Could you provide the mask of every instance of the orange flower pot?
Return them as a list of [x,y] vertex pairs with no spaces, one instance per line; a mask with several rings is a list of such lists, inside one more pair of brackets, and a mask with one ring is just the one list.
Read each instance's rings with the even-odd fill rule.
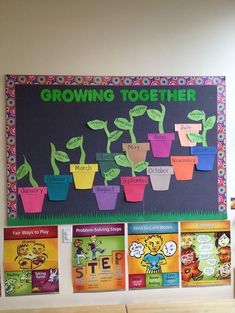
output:
[[198,158],[195,156],[172,156],[171,159],[171,164],[173,167],[176,178],[176,180],[191,180],[193,176],[194,166],[194,165],[198,163]]

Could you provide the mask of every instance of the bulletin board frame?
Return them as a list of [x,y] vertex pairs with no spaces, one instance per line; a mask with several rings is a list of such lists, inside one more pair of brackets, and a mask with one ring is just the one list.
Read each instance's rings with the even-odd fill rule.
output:
[[[126,222],[166,220],[226,219],[226,147],[225,124],[225,76],[181,76],[177,77],[143,76],[86,76],[64,75],[16,75],[10,74],[5,76],[6,106],[6,131],[7,195],[7,224],[11,226],[19,225],[48,224],[62,224],[71,223],[116,222],[122,221]],[[39,90],[50,88],[68,90],[80,89],[113,90],[113,96],[118,91],[122,96],[123,103],[121,112],[115,112],[115,116],[109,117],[114,119],[123,115],[125,109],[127,114],[135,105],[148,106],[147,110],[155,108],[156,102],[160,113],[159,105],[166,102],[166,116],[168,107],[173,104],[177,105],[183,116],[182,123],[188,123],[185,107],[182,103],[190,105],[190,90],[195,89],[198,94],[202,92],[201,101],[205,96],[205,103],[201,103],[198,109],[207,113],[207,109],[212,109],[216,116],[213,134],[209,136],[208,141],[213,141],[216,148],[216,157],[213,180],[216,185],[214,190],[209,191],[209,197],[214,198],[210,207],[204,210],[204,205],[187,210],[187,207],[179,211],[171,209],[173,205],[169,205],[169,212],[166,208],[148,211],[148,205],[144,203],[136,213],[133,209],[122,212],[100,211],[89,212],[85,214],[68,210],[69,212],[63,210],[58,213],[53,212],[45,214],[27,214],[20,212],[21,201],[17,189],[22,186],[24,180],[27,175],[21,180],[16,178],[17,170],[23,162],[33,150],[33,146],[38,144],[36,140],[28,140],[28,144],[23,142],[28,130],[23,128],[31,114],[39,115],[36,120],[44,116],[33,108],[34,102],[33,94]],[[99,99],[93,103],[89,96],[83,105],[89,102],[90,114],[86,119],[86,126],[94,136],[98,136],[98,140],[103,140],[104,136],[98,128],[94,129],[87,127],[87,122],[96,119],[98,110],[94,106],[99,102],[105,101]],[[144,92],[140,98],[140,90],[157,90],[167,90],[158,93],[158,99],[154,91],[151,99]],[[64,105],[70,105],[69,93],[62,101]],[[47,99],[45,94],[44,105],[50,106],[55,103]],[[141,137],[141,127],[146,124],[143,120],[139,125],[139,130],[136,135]],[[128,205],[123,195],[120,208]],[[149,207],[156,202],[156,193],[149,203]],[[22,152],[20,147],[24,145],[29,147],[28,151]],[[153,126],[153,118],[148,118],[145,111],[145,117]],[[180,199],[182,195],[175,191],[175,199]],[[24,104],[31,109],[21,112]],[[107,96],[108,105],[111,106],[113,100]],[[88,151],[96,140],[90,141]],[[133,208],[139,204],[135,201],[131,204]],[[181,89],[186,90],[186,94],[177,92]],[[42,119],[41,126],[46,125],[46,121]],[[122,132],[125,132],[127,126],[123,125]],[[137,90],[137,92],[129,95],[132,90]],[[68,165],[60,163],[62,168]],[[194,186],[190,186],[191,190],[196,190]],[[167,120],[164,128],[168,128]],[[54,202],[55,206],[59,206],[58,202]],[[55,119],[60,120],[55,113]],[[48,135],[51,129],[46,129]],[[31,122],[32,129],[35,121]],[[67,127],[72,126],[68,121]],[[62,100],[57,99],[59,105]],[[87,114],[84,110],[81,115]],[[214,93],[209,95],[211,89]],[[63,146],[58,141],[58,146]],[[20,157],[17,151],[20,150]],[[126,91],[121,94],[121,90]],[[192,200],[188,199],[188,204]],[[140,113],[135,112],[136,116]],[[113,123],[110,127],[114,128]],[[175,127],[172,123],[171,128]],[[161,166],[166,164],[160,163]],[[98,180],[99,185],[101,180]]]

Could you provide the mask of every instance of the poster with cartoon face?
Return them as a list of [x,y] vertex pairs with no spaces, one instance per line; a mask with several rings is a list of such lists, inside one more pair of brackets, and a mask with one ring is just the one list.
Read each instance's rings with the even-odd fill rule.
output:
[[73,228],[72,264],[73,278],[73,288],[74,292],[87,292],[102,291],[121,290],[125,289],[125,254],[124,231],[124,223],[118,224],[104,224],[74,225]]
[[158,288],[179,287],[179,265],[178,242],[178,223],[174,222],[163,222],[161,223],[132,223],[128,224],[128,262],[129,284],[129,289]]
[[193,286],[227,285],[231,283],[231,253],[230,230],[230,221],[204,221],[200,222],[181,222],[181,275],[182,287]]
[[4,229],[4,279],[5,295],[7,296],[26,295],[40,293],[59,292],[58,254],[57,231],[57,226],[43,227],[29,227],[7,228]]

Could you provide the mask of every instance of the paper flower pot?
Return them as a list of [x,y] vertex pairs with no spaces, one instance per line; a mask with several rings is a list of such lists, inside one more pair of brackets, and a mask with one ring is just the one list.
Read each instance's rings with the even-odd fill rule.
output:
[[67,199],[68,192],[69,188],[69,185],[72,181],[72,176],[70,175],[45,175],[44,177],[44,181],[47,186],[48,190],[48,199],[51,201],[63,201]]
[[105,177],[104,173],[107,173],[110,169],[119,168],[114,158],[117,153],[96,153],[96,160],[98,161],[101,173],[102,176]]
[[171,164],[173,167],[176,178],[176,180],[191,180],[193,176],[194,165],[197,164],[198,160],[196,156],[172,156],[171,159]]
[[144,198],[144,195],[145,187],[148,183],[148,178],[147,176],[129,177],[124,176],[122,177],[121,178],[121,185],[123,186],[126,200],[128,202],[142,202]]
[[179,132],[178,133],[179,138],[181,146],[186,147],[191,147],[196,146],[196,142],[191,141],[188,136],[189,133],[199,133],[200,130],[201,132],[202,126],[201,124],[175,124],[175,131]]
[[196,166],[197,170],[204,171],[209,171],[213,170],[215,158],[217,153],[217,151],[216,147],[210,146],[208,147],[199,146],[195,147],[192,147],[191,150],[191,155],[197,156],[198,158],[198,162]]
[[75,189],[92,189],[94,180],[95,174],[98,170],[98,164],[70,164],[70,172],[72,172],[75,186]]
[[115,185],[109,186],[99,185],[97,185],[93,187],[93,192],[95,195],[99,210],[114,210],[116,205],[117,196],[120,191],[120,186]]
[[41,213],[45,196],[46,193],[47,195],[47,187],[19,187],[18,189],[18,193],[21,197],[23,205],[24,211],[26,213]]
[[134,164],[136,164],[141,161],[145,161],[146,159],[147,150],[148,152],[150,149],[149,143],[138,143],[134,144],[130,143],[124,143],[123,142],[122,147],[123,150],[132,162]]
[[171,176],[174,173],[173,168],[172,166],[153,166],[147,168],[147,173],[150,177],[151,184],[154,191],[164,191],[169,189],[170,182]]
[[148,136],[148,140],[150,141],[151,147],[152,152],[154,157],[165,158],[163,157],[168,157],[170,156],[171,146],[174,139],[175,141],[175,133],[167,133],[159,134],[149,133]]

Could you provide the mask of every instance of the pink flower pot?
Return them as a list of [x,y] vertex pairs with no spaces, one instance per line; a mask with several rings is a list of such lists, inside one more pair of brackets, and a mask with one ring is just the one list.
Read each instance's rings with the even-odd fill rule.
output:
[[47,195],[47,187],[19,187],[18,189],[18,193],[21,197],[25,213],[41,213],[45,196],[46,193]]
[[202,126],[201,124],[175,124],[175,131],[177,131],[179,136],[180,143],[182,147],[191,147],[196,146],[196,142],[193,142],[189,139],[188,134],[191,133],[199,133],[200,130],[201,132]]
[[171,149],[172,141],[175,140],[175,133],[164,133],[160,134],[150,133],[148,135],[148,140],[150,141],[152,152],[154,157],[164,158],[165,157],[169,157]]
[[144,198],[144,195],[145,187],[148,183],[148,178],[147,176],[129,177],[128,177],[125,176],[121,177],[121,185],[123,186],[126,199],[127,202],[142,202]]

